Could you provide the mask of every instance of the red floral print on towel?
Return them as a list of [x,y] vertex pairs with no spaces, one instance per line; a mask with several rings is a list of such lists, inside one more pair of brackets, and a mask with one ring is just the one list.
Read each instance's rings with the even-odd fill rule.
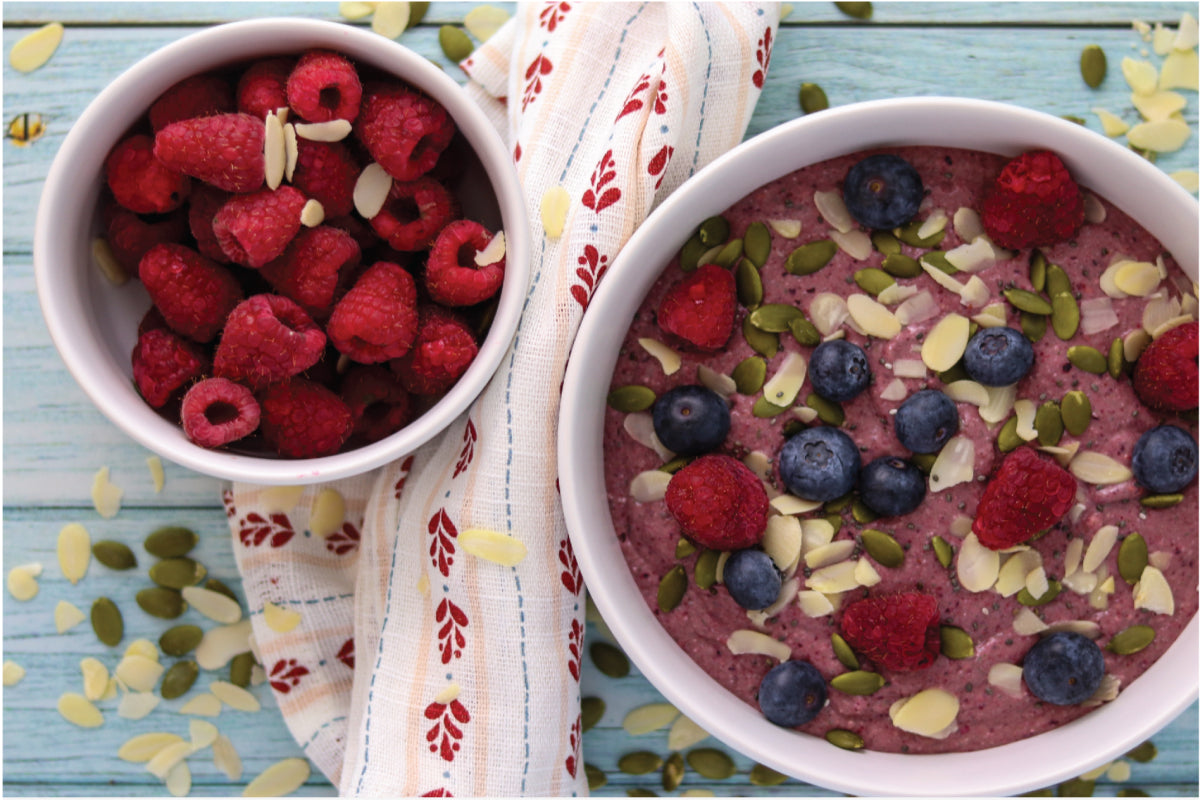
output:
[[309,674],[309,669],[298,663],[295,658],[278,660],[272,668],[269,676],[271,687],[276,691],[283,694],[287,694],[300,683],[302,677]]
[[333,532],[326,540],[326,549],[340,556],[355,552],[359,547],[361,535],[359,529],[350,522],[345,522],[339,530]]
[[608,257],[599,253],[595,246],[589,244],[584,247],[583,254],[578,257],[578,262],[581,266],[576,269],[576,273],[581,282],[571,286],[571,294],[585,312],[590,302],[590,298],[596,286],[608,267]]
[[456,550],[453,540],[457,537],[458,533],[457,529],[446,512],[444,508],[437,511],[429,521],[427,528],[432,538],[429,551],[433,565],[438,568],[439,572],[445,577],[449,577],[449,569],[453,562],[453,556]]
[[467,469],[474,457],[474,445],[478,438],[478,434],[474,423],[468,418],[463,435],[463,446],[451,478],[456,478]]
[[466,707],[455,698],[447,704],[437,702],[429,703],[424,712],[425,718],[436,721],[426,734],[430,752],[438,753],[444,761],[453,762],[456,753],[460,750],[460,741],[463,736],[462,726],[470,723],[470,716]]
[[265,517],[257,512],[251,512],[239,522],[239,539],[244,547],[257,547],[267,543],[273,548],[281,547],[291,540],[295,533],[291,522],[287,515],[282,513],[275,513]]
[[469,624],[468,617],[459,607],[447,598],[443,598],[435,611],[435,621],[442,626],[437,630],[437,636],[441,652],[441,664],[448,664],[452,659],[461,657],[462,651],[466,644],[466,638],[463,631]]

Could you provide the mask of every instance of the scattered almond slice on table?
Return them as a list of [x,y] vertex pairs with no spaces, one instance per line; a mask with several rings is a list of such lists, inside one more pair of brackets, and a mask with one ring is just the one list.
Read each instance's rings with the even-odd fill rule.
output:
[[64,28],[61,23],[54,22],[43,26],[25,35],[14,44],[9,55],[10,65],[16,70],[26,73],[36,70],[48,62],[59,46],[63,38]]

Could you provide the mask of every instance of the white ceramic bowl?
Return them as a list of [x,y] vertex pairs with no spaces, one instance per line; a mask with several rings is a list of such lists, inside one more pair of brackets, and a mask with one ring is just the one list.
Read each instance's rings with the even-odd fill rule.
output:
[[661,272],[645,265],[667,265],[700,220],[719,213],[756,188],[801,167],[867,148],[918,144],[969,148],[1012,156],[1029,149],[1048,148],[1061,155],[1074,177],[1130,214],[1159,239],[1193,280],[1197,279],[1198,219],[1196,201],[1162,172],[1128,150],[1073,123],[1015,106],[952,98],[879,100],[836,108],[790,122],[755,137],[714,161],[663,202],[623,248],[592,300],[573,347],[563,389],[558,445],[561,491],[567,525],[589,591],[608,626],[644,675],[684,713],[739,752],[775,769],[820,786],[858,795],[1007,795],[1050,785],[1116,758],[1170,722],[1197,698],[1198,625],[1195,618],[1162,658],[1112,702],[1067,725],[1023,741],[971,753],[913,755],[841,750],[816,737],[777,727],[706,675],[661,627],[645,603],[620,551],[606,499],[602,436],[605,399],[626,325]]
[[[98,408],[130,437],[169,460],[211,476],[268,484],[312,483],[361,473],[407,454],[436,435],[465,410],[490,379],[512,340],[528,284],[529,229],[522,192],[506,146],[490,122],[456,82],[426,58],[374,33],[344,24],[308,19],[269,18],[220,25],[189,35],[145,57],[116,79],[90,103],[70,130],[48,173],[38,210],[33,252],[39,300],[50,334],[69,370]],[[259,457],[202,448],[189,442],[179,426],[162,418],[141,399],[132,383],[130,359],[138,322],[151,302],[137,280],[115,289],[91,262],[90,241],[98,229],[96,220],[105,156],[129,126],[162,92],[183,78],[218,67],[272,55],[300,53],[311,48],[328,48],[390,73],[431,95],[447,109],[477,157],[454,188],[471,185],[473,192],[458,191],[466,215],[506,234],[506,274],[493,323],[472,365],[440,402],[400,431],[376,443],[328,457],[294,460]]]

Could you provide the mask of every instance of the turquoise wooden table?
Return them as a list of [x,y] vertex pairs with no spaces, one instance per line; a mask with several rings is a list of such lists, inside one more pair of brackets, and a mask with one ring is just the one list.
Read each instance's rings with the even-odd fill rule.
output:
[[[26,112],[41,114],[46,124],[45,136],[25,146],[4,140],[4,327],[4,569],[31,562],[45,564],[37,597],[23,603],[5,593],[3,656],[27,670],[21,683],[3,690],[4,791],[11,795],[164,795],[164,786],[141,766],[117,760],[119,745],[136,734],[160,729],[187,735],[187,718],[173,712],[183,700],[165,701],[144,720],[121,720],[108,700],[104,727],[86,730],[65,723],[55,708],[60,694],[81,687],[80,660],[91,655],[115,664],[86,622],[57,635],[53,615],[60,599],[87,611],[95,597],[109,595],[125,612],[127,642],[142,636],[155,640],[167,625],[138,611],[133,594],[147,584],[144,562],[137,579],[95,565],[77,586],[63,579],[54,551],[59,530],[70,521],[85,524],[93,540],[117,539],[138,549],[147,532],[166,524],[192,527],[202,539],[194,554],[212,574],[240,592],[216,481],[166,463],[164,489],[156,493],[144,452],[98,413],[66,371],[50,341],[37,306],[31,262],[32,228],[42,182],[63,137],[88,102],[112,79],[150,51],[205,26],[237,18],[290,14],[342,21],[337,3],[21,3],[4,3],[4,52],[33,28],[54,20],[67,26],[63,43],[46,66],[25,75],[4,64],[4,121]],[[1118,65],[1125,55],[1158,63],[1161,59],[1131,24],[1135,20],[1175,27],[1184,13],[1198,14],[1196,3],[875,3],[870,20],[853,19],[830,3],[796,3],[780,27],[768,77],[748,137],[801,114],[797,92],[804,81],[821,85],[832,105],[893,96],[945,94],[997,100],[1076,118],[1099,130],[1098,107],[1137,121]],[[627,711],[664,698],[634,670],[625,678],[607,678],[586,658],[582,693],[603,700],[606,711],[584,737],[584,757],[607,781],[593,794],[615,796],[637,793],[828,796],[829,792],[793,780],[770,788],[751,778],[752,761],[732,752],[737,774],[718,781],[689,770],[678,790],[664,791],[658,771],[635,777],[617,769],[618,758],[637,749],[668,755],[666,729],[632,737],[621,725]],[[1195,705],[1152,739],[1158,754],[1150,761],[1131,760],[1095,781],[1048,788],[1045,792],[1197,796],[1197,709]],[[304,747],[289,736],[265,683],[253,688],[264,708],[257,713],[227,712],[215,720],[243,757],[244,776],[233,782],[200,755],[191,758],[194,795],[238,795],[249,780],[281,758],[304,755]],[[399,41],[449,68],[436,36],[442,24],[460,25],[474,3],[433,3],[420,25],[404,33]],[[104,465],[125,494],[116,518],[101,519],[90,498],[93,476]],[[1098,89],[1087,88],[1078,71],[1080,51],[1093,43],[1106,52],[1110,73]],[[1197,169],[1196,136],[1181,151],[1160,156],[1156,163],[1168,172]],[[315,773],[297,793],[331,796],[334,787]],[[1184,119],[1196,132],[1197,93],[1188,91]],[[604,640],[603,627],[593,621],[588,626],[589,643]],[[728,750],[711,738],[705,744]]]

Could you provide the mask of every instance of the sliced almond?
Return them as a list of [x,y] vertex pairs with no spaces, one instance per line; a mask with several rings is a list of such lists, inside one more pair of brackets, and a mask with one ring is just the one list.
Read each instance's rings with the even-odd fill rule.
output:
[[959,710],[959,702],[956,696],[942,689],[933,688],[922,691],[893,705],[889,712],[893,725],[902,730],[919,735],[936,738],[954,724]]
[[193,718],[189,720],[189,736],[192,752],[211,746],[219,736],[219,731],[214,724],[205,720]]
[[777,614],[795,600],[799,592],[800,580],[793,576],[783,582],[779,593],[775,601],[760,612],[747,612],[748,616],[755,613],[760,613],[764,615],[764,622]]
[[1039,565],[1026,576],[1025,583],[1025,587],[1031,597],[1035,600],[1042,598],[1049,590],[1050,586],[1044,567]]
[[996,260],[996,254],[990,241],[986,237],[980,236],[967,244],[959,245],[946,252],[946,260],[953,266],[961,271],[969,273],[978,272],[993,265]]
[[1008,415],[1013,408],[1016,398],[1017,384],[1001,387],[985,387],[988,395],[988,402],[979,407],[980,418],[985,422],[991,424],[1002,422]]
[[209,687],[209,691],[225,705],[238,711],[251,712],[256,712],[261,709],[261,705],[257,698],[252,693],[245,689],[227,681],[213,681]]
[[1095,532],[1089,542],[1081,563],[1081,569],[1085,572],[1095,572],[1107,558],[1118,540],[1119,528],[1115,525],[1104,525]]
[[709,733],[687,716],[681,714],[672,725],[667,737],[667,746],[670,751],[683,751],[709,737]]
[[956,560],[956,572],[961,586],[968,591],[981,592],[990,589],[996,582],[999,572],[999,553],[983,546],[979,541],[975,533],[970,532],[963,539]]
[[1019,665],[1003,662],[997,662],[990,667],[988,675],[988,681],[990,685],[1010,696],[1016,698],[1022,697],[1024,693],[1022,674],[1023,670]]
[[847,208],[842,194],[837,191],[816,191],[813,198],[814,204],[818,212],[824,220],[828,224],[838,232],[845,233],[854,229],[854,221]]
[[207,630],[194,653],[197,664],[203,669],[214,670],[224,667],[233,657],[250,649],[249,637],[251,632],[251,623],[247,618],[236,623]]
[[61,23],[51,22],[23,36],[14,43],[10,51],[9,60],[12,67],[20,72],[26,73],[31,72],[41,67],[50,59],[62,41],[64,28]]
[[1160,293],[1147,301],[1143,308],[1142,319],[1142,327],[1150,334],[1151,340],[1155,330],[1174,317],[1179,315],[1181,310],[1181,304],[1177,298]]
[[317,493],[312,503],[308,526],[312,534],[323,539],[328,537],[342,528],[345,521],[345,500],[342,494],[333,488],[325,488]]
[[304,227],[313,228],[318,226],[325,220],[325,213],[323,205],[317,200],[310,198],[301,209],[300,218],[300,222]]
[[923,290],[903,301],[896,309],[894,313],[898,321],[905,326],[913,325],[936,317],[940,311],[940,307],[930,292]]
[[886,307],[866,294],[856,293],[846,297],[847,310],[850,316],[859,326],[866,335],[884,339],[891,339],[898,335],[902,329],[901,323]]
[[865,231],[857,230],[852,230],[848,232],[832,231],[829,236],[838,246],[844,252],[857,261],[863,261],[871,257],[874,252],[874,248],[869,235]]
[[73,628],[87,619],[87,616],[77,607],[68,601],[64,600],[60,600],[56,605],[54,615],[56,632],[61,634]]
[[967,380],[958,380],[945,385],[942,390],[948,397],[956,402],[965,402],[980,407],[988,403],[989,399],[987,388],[978,382]]
[[957,280],[943,271],[927,263],[923,260],[919,260],[920,265],[926,274],[942,287],[957,295],[961,295],[964,285]]
[[[853,553],[857,543],[850,539],[841,539],[805,551],[804,558],[806,566],[813,570],[816,570],[845,561]],[[810,580],[810,587],[824,591],[828,591],[812,584]]]
[[748,654],[761,655],[776,659],[781,662],[788,660],[791,655],[791,648],[786,644],[766,634],[749,629],[735,630],[726,640],[727,648],[735,655]]
[[1112,299],[1104,295],[1086,299],[1079,302],[1080,314],[1080,331],[1085,335],[1089,335],[1110,329],[1119,323],[1119,319],[1112,304]]
[[965,436],[956,436],[948,440],[939,453],[930,469],[929,486],[930,491],[935,493],[960,484],[974,481],[974,464],[975,452],[973,439]]
[[973,524],[973,518],[961,515],[955,517],[951,522],[948,529],[949,533],[957,538],[964,538],[971,533]]
[[969,308],[975,309],[984,307],[990,299],[991,295],[986,283],[977,275],[971,275],[964,287],[961,296],[961,303]]
[[1156,121],[1169,119],[1173,115],[1186,107],[1186,98],[1177,92],[1165,90],[1160,90],[1147,95],[1132,94],[1131,100],[1136,109],[1146,121]]
[[803,544],[803,550],[806,551],[831,542],[836,532],[831,523],[824,519],[806,519],[801,521]]
[[1121,62],[1121,69],[1126,81],[1134,93],[1147,95],[1153,93],[1158,87],[1158,73],[1154,65],[1147,61],[1124,57]]
[[622,423],[622,427],[633,440],[646,447],[653,449],[662,461],[668,461],[674,457],[674,453],[664,446],[655,433],[652,416],[649,412],[634,412],[626,415]]
[[736,383],[731,376],[716,371],[704,363],[697,366],[697,378],[701,384],[710,389],[725,399],[732,397],[737,391]]
[[830,615],[834,612],[835,608],[829,597],[821,592],[812,590],[799,591],[797,598],[797,604],[805,615],[812,618],[817,618]]
[[983,235],[985,231],[980,215],[976,210],[966,206],[958,208],[953,217],[953,225],[956,233],[963,242],[970,242]]
[[514,567],[524,559],[527,553],[526,545],[518,539],[499,532],[477,528],[469,528],[460,532],[458,539],[459,545],[467,552],[473,555],[503,566]]
[[23,602],[31,600],[38,594],[39,585],[36,579],[41,573],[42,569],[41,564],[28,564],[15,567],[10,570],[7,577],[7,587],[9,592],[15,599]]
[[808,312],[810,320],[823,336],[828,336],[841,327],[849,314],[846,302],[840,295],[829,292],[823,292],[817,294],[810,303]]
[[409,2],[398,2],[390,1],[375,3],[371,24],[372,31],[388,39],[396,39],[407,29],[411,11]]
[[106,692],[110,681],[109,670],[102,662],[93,657],[85,657],[80,662],[84,697],[90,701],[100,700]]
[[277,189],[283,181],[287,160],[285,138],[282,124],[278,116],[273,112],[268,112],[265,117],[264,144],[264,174],[267,187],[272,190]]
[[1158,325],[1150,331],[1151,339],[1157,339],[1167,332],[1175,328],[1193,321],[1194,317],[1189,314],[1184,314],[1169,318]]
[[807,361],[801,353],[794,351],[790,351],[785,356],[774,375],[762,386],[763,397],[769,402],[775,405],[784,407],[792,405],[796,398],[807,374]]
[[1097,639],[1101,636],[1102,632],[1099,624],[1091,620],[1062,620],[1048,625],[1047,630],[1048,633],[1060,632],[1067,632],[1079,634],[1093,640]]
[[300,624],[302,617],[298,611],[286,608],[271,602],[265,602],[263,609],[263,620],[269,628],[277,633],[287,633],[293,630]]
[[895,306],[914,296],[920,292],[919,288],[915,286],[897,283],[893,283],[884,288],[876,295],[876,299],[881,303],[887,306]]
[[350,134],[352,126],[350,122],[344,119],[335,119],[326,121],[310,123],[295,123],[293,127],[298,138],[320,142],[335,142],[343,140]]
[[649,703],[630,710],[623,719],[622,726],[626,733],[633,736],[642,735],[664,728],[672,724],[680,716],[680,711],[670,703],[661,702],[659,703]]
[[146,763],[146,770],[161,780],[165,780],[166,776],[176,765],[181,763],[192,752],[190,742],[181,740],[164,746]]
[[1154,551],[1148,555],[1148,563],[1161,571],[1165,572],[1169,567],[1173,559],[1173,554],[1167,551]]
[[121,286],[128,282],[130,275],[116,258],[108,241],[102,238],[94,238],[91,243],[91,249],[92,259],[110,284],[114,286]]
[[57,540],[57,553],[58,561],[64,577],[73,585],[78,583],[86,574],[91,558],[91,543],[89,534],[85,527],[78,523],[69,523],[60,530]]
[[69,692],[61,695],[57,704],[58,711],[63,718],[74,725],[84,728],[94,728],[103,725],[104,721],[103,715],[95,705],[81,694]]
[[227,625],[231,625],[239,621],[242,616],[242,610],[237,601],[221,593],[198,586],[188,586],[181,590],[182,597],[190,606],[204,616],[214,621]]
[[214,766],[223,773],[232,781],[237,781],[241,778],[243,769],[242,762],[236,750],[227,736],[222,734],[218,736],[212,744]]
[[118,716],[124,719],[135,720],[142,719],[151,713],[161,700],[157,694],[147,691],[132,691],[124,694],[118,705],[117,712]]
[[284,179],[290,182],[293,180],[295,171],[298,161],[298,139],[294,124],[288,123],[283,125],[284,148],[285,154]]
[[1083,196],[1084,218],[1084,222],[1090,224],[1101,224],[1107,219],[1107,209],[1103,202],[1095,195],[1089,192],[1085,192]]
[[210,693],[203,693],[194,696],[177,711],[181,714],[214,717],[220,715],[222,708],[222,702],[214,695]]
[[658,361],[665,375],[671,375],[678,371],[682,364],[682,359],[678,352],[660,341],[649,337],[642,337],[637,340],[644,350]]
[[11,660],[5,660],[3,663],[3,686],[8,687],[17,686],[26,675],[26,670],[16,662]]
[[899,378],[895,378],[878,394],[881,399],[895,402],[899,402],[905,399],[908,395],[908,391],[904,382]]
[[807,588],[826,594],[834,594],[853,589],[857,587],[858,583],[854,573],[856,562],[848,560],[843,561],[819,568],[813,571],[806,581]]
[[177,734],[165,732],[150,732],[133,736],[123,744],[117,753],[119,759],[132,763],[146,763],[165,747],[183,741]]
[[1039,634],[1047,630],[1049,626],[1029,607],[1022,607],[1015,616],[1012,625],[1014,632],[1020,635],[1030,636]]
[[1113,276],[1113,281],[1117,288],[1129,296],[1146,297],[1155,291],[1160,283],[1160,277],[1156,265],[1147,262],[1129,261],[1122,263]]
[[1129,124],[1113,113],[1103,108],[1096,107],[1091,110],[1098,118],[1101,124],[1101,128],[1105,135],[1111,138],[1115,138],[1124,135],[1129,129]]
[[190,791],[192,779],[190,769],[186,762],[181,761],[169,770],[163,779],[165,788],[174,797],[186,797]]
[[801,555],[803,544],[802,526],[799,520],[792,516],[775,515],[768,518],[762,542],[762,546],[780,571],[786,573],[795,566]]
[[570,196],[566,189],[559,185],[549,187],[543,194],[540,203],[540,215],[543,229],[547,237],[551,239],[557,239],[561,237],[564,229],[567,215],[570,205]]
[[475,7],[464,16],[463,23],[466,30],[480,42],[485,42],[493,36],[510,18],[510,13],[502,8],[490,5],[480,5]]
[[128,687],[134,691],[147,692],[152,690],[165,670],[164,666],[157,661],[138,654],[131,654],[123,657],[114,670],[114,675]]
[[946,371],[959,361],[965,351],[969,336],[969,319],[955,313],[949,313],[940,320],[927,335],[921,347],[921,357],[928,368],[936,372]]
[[935,209],[925,217],[917,231],[917,238],[922,239],[926,239],[944,231],[949,220],[948,216],[944,209]]
[[102,517],[108,519],[114,517],[119,511],[123,490],[109,481],[109,467],[103,466],[94,475],[91,491],[91,498],[95,509]]
[[268,767],[245,787],[242,793],[243,797],[270,797],[290,794],[303,785],[310,775],[311,770],[307,759],[293,757],[281,760]]
[[306,490],[304,485],[290,486],[284,486],[270,486],[262,490],[259,499],[264,513],[287,513],[293,510]]
[[1123,351],[1126,362],[1132,362],[1136,361],[1143,351],[1151,343],[1152,339],[1148,331],[1141,329],[1136,329],[1126,334],[1123,340]]
[[1200,82],[1200,61],[1195,50],[1174,50],[1165,57],[1162,63],[1158,84],[1158,88],[1163,90],[1176,89],[1182,89],[1196,91]]
[[659,469],[651,469],[638,474],[631,480],[629,492],[635,501],[642,503],[657,502],[663,500],[672,475]]
[[124,657],[133,656],[140,656],[156,663],[161,659],[156,645],[148,639],[140,638],[131,642],[126,648],[123,654]]
[[1032,571],[1042,566],[1041,558],[1037,551],[1030,549],[1011,554],[1001,565],[996,582],[993,588],[999,594],[1004,597],[1009,597],[1017,593],[1026,586],[1027,578]]
[[506,243],[505,236],[503,231],[497,231],[489,240],[483,249],[476,253],[474,259],[476,266],[482,267],[491,265],[498,262],[505,257],[506,247]]
[[352,195],[356,211],[366,220],[373,219],[381,210],[385,204],[392,185],[392,178],[379,163],[372,162],[366,166],[358,176]]
[[1025,398],[1014,400],[1013,409],[1017,422],[1015,431],[1020,438],[1027,442],[1037,438],[1037,432],[1035,426],[1037,407],[1032,400]]
[[1140,123],[1132,127],[1127,134],[1127,139],[1130,144],[1141,149],[1162,153],[1174,152],[1182,148],[1191,136],[1191,129],[1186,123],[1177,119],[1167,119]]
[[1147,565],[1143,570],[1138,583],[1134,586],[1133,601],[1134,609],[1142,609],[1164,615],[1170,615],[1174,613],[1175,605],[1171,588],[1161,571],[1155,567]]
[[1069,464],[1069,471],[1080,480],[1093,485],[1110,485],[1124,482],[1132,478],[1133,474],[1129,468],[1107,455],[1094,451],[1080,451]]
[[878,572],[867,558],[861,558],[855,561],[854,577],[860,586],[867,587],[873,586],[879,583],[882,579]]
[[800,235],[802,228],[802,224],[800,220],[796,219],[767,219],[767,224],[774,232],[786,239],[794,239]]

